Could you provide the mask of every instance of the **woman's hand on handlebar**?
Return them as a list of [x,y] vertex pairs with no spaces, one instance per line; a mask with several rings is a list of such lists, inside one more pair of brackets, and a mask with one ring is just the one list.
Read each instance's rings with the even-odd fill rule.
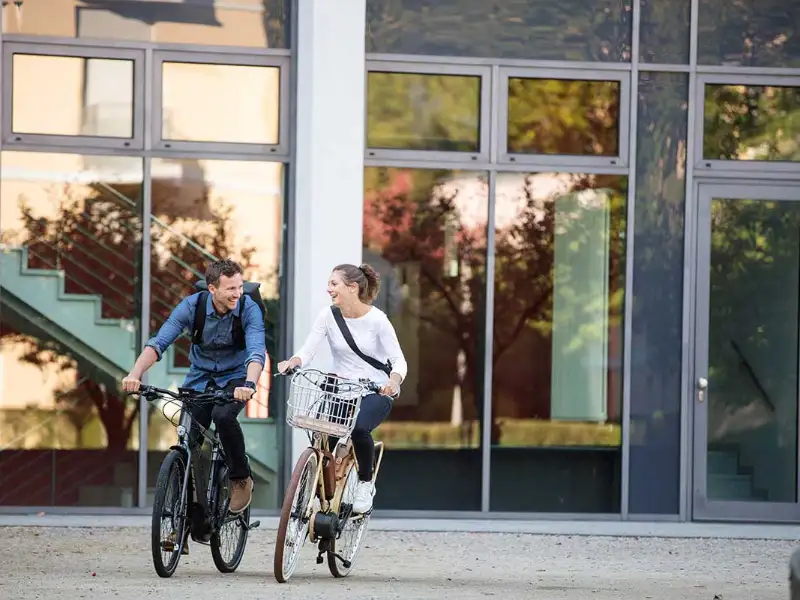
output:
[[139,391],[141,384],[140,379],[131,374],[130,374],[122,379],[122,390],[126,393],[134,393]]
[[293,357],[288,360],[284,361],[278,363],[277,367],[278,373],[285,374],[292,371],[298,368],[302,365],[302,361],[298,357]]
[[400,387],[398,383],[393,379],[391,379],[381,386],[380,393],[386,396],[394,397],[398,395],[400,391]]

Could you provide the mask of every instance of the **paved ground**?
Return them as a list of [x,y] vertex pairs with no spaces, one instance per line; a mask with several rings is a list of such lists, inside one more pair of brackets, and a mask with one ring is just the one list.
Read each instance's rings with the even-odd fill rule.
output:
[[0,599],[45,599],[55,595],[59,600],[90,598],[129,600],[152,597],[206,599],[240,598],[313,599],[403,599],[470,600],[478,598],[541,600],[575,599],[612,600],[748,599],[753,600],[788,599],[787,562],[796,542],[775,540],[627,538],[484,533],[371,531],[351,577],[334,581],[324,565],[315,565],[313,548],[308,546],[292,581],[278,585],[271,574],[275,530],[253,531],[241,569],[230,576],[216,572],[207,547],[192,544],[192,555],[183,558],[175,576],[167,581],[157,577],[150,562],[149,533],[145,528],[4,527],[0,529]]

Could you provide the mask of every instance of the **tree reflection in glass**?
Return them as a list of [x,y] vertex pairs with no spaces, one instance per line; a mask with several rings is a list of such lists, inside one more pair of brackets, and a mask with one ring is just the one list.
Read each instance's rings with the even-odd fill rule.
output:
[[532,79],[515,77],[508,80],[508,152],[556,155],[593,156],[616,156],[619,152],[620,81],[589,81],[558,79]]
[[709,160],[800,161],[800,88],[769,86],[705,84],[703,158]]

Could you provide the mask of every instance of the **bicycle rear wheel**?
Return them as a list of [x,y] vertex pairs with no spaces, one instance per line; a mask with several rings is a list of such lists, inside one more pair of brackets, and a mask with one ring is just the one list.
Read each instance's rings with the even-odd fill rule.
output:
[[[339,519],[346,519],[339,536],[330,542],[330,548],[327,553],[327,560],[330,572],[336,578],[346,577],[351,573],[366,535],[370,515],[352,515],[352,504],[356,488],[359,482],[356,464],[352,462],[347,473],[339,509]],[[347,563],[340,560],[335,556],[337,552]]]
[[303,452],[294,469],[286,491],[281,513],[277,535],[274,559],[274,575],[277,581],[281,583],[287,582],[295,570],[300,549],[305,541],[308,534],[309,525],[308,508],[314,500],[318,473],[318,456],[315,450],[310,447]]
[[151,532],[151,546],[154,569],[161,578],[171,577],[177,568],[183,546],[187,523],[187,499],[183,493],[184,476],[186,472],[185,456],[181,451],[173,449],[166,457],[160,467],[154,499]]

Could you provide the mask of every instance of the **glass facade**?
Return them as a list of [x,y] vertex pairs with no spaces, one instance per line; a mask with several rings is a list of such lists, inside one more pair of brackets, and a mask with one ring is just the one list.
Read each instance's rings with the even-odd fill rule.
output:
[[[42,12],[43,2],[25,3],[17,20],[11,6],[4,7],[3,53],[2,146],[0,153],[0,337],[0,507],[41,506],[130,508],[150,505],[161,460],[176,439],[174,427],[159,409],[119,393],[119,380],[127,373],[144,341],[158,330],[179,300],[193,293],[210,259],[230,256],[244,265],[246,278],[260,282],[266,311],[267,368],[241,418],[256,486],[253,508],[273,510],[282,502],[282,465],[292,457],[282,450],[282,402],[276,402],[272,375],[284,341],[281,316],[287,306],[283,270],[288,161],[287,144],[288,2],[252,2],[218,10],[207,3],[91,3],[60,0],[47,5],[64,19]],[[188,366],[189,341],[184,335],[147,374],[149,383],[163,387],[181,385]],[[194,50],[163,44],[204,43]],[[229,47],[227,53],[209,52],[210,44]]]
[[[728,302],[715,295],[708,305],[701,282],[708,279],[712,294],[733,295],[717,282],[738,272],[721,273],[723,252],[749,273],[791,286],[798,270],[790,252],[792,207],[782,190],[800,176],[797,160],[797,17],[790,7],[698,1],[695,23],[690,0],[574,3],[500,2],[488,8],[470,2],[367,1],[368,93],[364,217],[365,261],[384,261],[396,288],[395,325],[427,367],[406,385],[414,411],[398,407],[381,430],[397,467],[383,473],[376,506],[386,509],[478,510],[490,514],[620,515],[636,519],[747,519],[777,509],[781,520],[800,521],[796,477],[790,477],[798,452],[796,366],[781,379],[763,363],[768,342],[785,344],[789,363],[793,337],[770,331],[766,315],[781,310],[789,323],[794,299],[752,315],[747,326],[731,329]],[[432,492],[419,500],[403,486],[419,455],[442,467],[423,487]],[[720,178],[739,178],[741,193],[715,196],[706,214],[698,202],[703,186]],[[753,203],[759,220],[724,230],[717,220]],[[754,374],[730,396],[733,375],[719,375],[725,363]],[[742,354],[721,355],[708,349],[729,343],[735,337]],[[440,394],[423,382],[430,369],[449,392]],[[788,468],[770,476],[765,466],[779,457]],[[772,67],[770,74],[745,71],[746,66]],[[742,242],[749,235],[761,254]]]
[[[409,375],[388,419],[374,434],[388,445],[375,502],[378,510],[545,517],[800,521],[797,348],[797,208],[800,204],[800,8],[778,0],[723,2],[716,0],[501,0],[490,5],[472,0],[366,0],[363,197],[351,199],[361,211],[362,258],[380,271],[384,287],[375,303],[393,322],[409,363]],[[289,351],[285,321],[294,303],[284,276],[298,250],[284,243],[292,235],[294,143],[295,19],[292,0],[151,2],[54,0],[3,6],[0,165],[0,491],[2,506],[147,506],[160,460],[175,434],[158,410],[141,407],[114,391],[141,346],[192,288],[210,257],[235,256],[261,287],[268,310],[267,343],[269,369]],[[277,509],[293,453],[282,428],[282,398],[267,372],[242,419],[257,482],[255,509]],[[184,336],[151,374],[154,383],[175,384],[187,369],[188,339]]]

